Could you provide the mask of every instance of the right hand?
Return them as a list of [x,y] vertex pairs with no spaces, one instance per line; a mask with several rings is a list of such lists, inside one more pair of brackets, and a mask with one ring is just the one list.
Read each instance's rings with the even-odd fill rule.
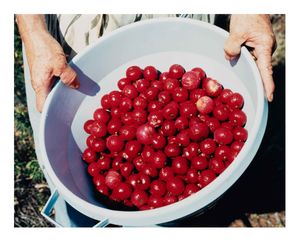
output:
[[47,32],[39,32],[31,33],[30,39],[24,42],[30,71],[32,86],[36,94],[36,106],[38,111],[41,112],[46,98],[50,91],[53,85],[55,77],[60,77],[61,81],[66,85],[72,88],[79,88],[79,82],[76,76],[76,72],[67,64],[66,58],[62,48],[58,42]]

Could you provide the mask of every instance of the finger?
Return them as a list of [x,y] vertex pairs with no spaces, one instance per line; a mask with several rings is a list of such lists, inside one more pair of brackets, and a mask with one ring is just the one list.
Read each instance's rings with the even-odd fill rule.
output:
[[241,50],[241,45],[245,42],[245,38],[236,34],[230,34],[224,45],[225,57],[227,60],[231,60],[235,58],[240,54]]
[[259,49],[256,51],[257,55],[257,61],[256,61],[263,83],[266,95],[269,102],[271,102],[273,99],[273,94],[275,89],[275,85],[274,83],[272,73],[273,75],[272,67],[272,63],[271,48],[270,50],[266,49],[265,50]]
[[64,68],[62,70],[59,76],[60,76],[61,81],[66,85],[72,88],[79,88],[80,84],[76,73],[70,66],[66,64]]

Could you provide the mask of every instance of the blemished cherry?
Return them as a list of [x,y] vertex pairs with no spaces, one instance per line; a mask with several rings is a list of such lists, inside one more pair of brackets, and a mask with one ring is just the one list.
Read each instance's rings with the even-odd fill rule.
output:
[[105,177],[105,183],[110,189],[114,189],[115,188],[120,184],[121,184],[122,180],[122,176],[117,171],[112,170],[108,171],[108,172]]
[[198,88],[200,84],[200,80],[196,72],[192,71],[187,71],[187,72],[183,74],[181,84],[182,82],[182,86],[186,89],[191,90]]
[[207,96],[203,96],[196,102],[196,106],[198,110],[200,113],[201,114],[208,114],[212,112],[214,108],[214,103],[213,99]]
[[215,97],[219,95],[222,91],[223,90],[223,86],[217,81],[213,79],[209,78],[208,78],[203,81],[203,88],[207,94],[207,95],[211,97]]
[[156,132],[154,128],[149,124],[143,124],[137,128],[136,135],[137,140],[141,143],[147,145],[152,143],[152,141],[153,137]]
[[195,72],[200,80],[202,80],[206,78],[206,74],[204,70],[203,69],[199,67],[196,67],[191,70],[191,71]]

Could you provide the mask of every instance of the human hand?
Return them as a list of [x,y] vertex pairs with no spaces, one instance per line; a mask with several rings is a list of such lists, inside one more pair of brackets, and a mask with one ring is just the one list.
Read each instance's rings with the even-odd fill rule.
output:
[[56,40],[47,32],[42,32],[36,33],[32,33],[29,40],[24,41],[25,45],[28,63],[30,71],[32,86],[36,94],[36,106],[38,111],[41,112],[46,98],[50,91],[54,83],[55,77],[60,77],[61,81],[66,85],[72,88],[79,88],[79,81],[77,80],[75,71],[67,64],[65,55],[62,48]]
[[240,54],[241,48],[243,44],[251,48],[251,52],[254,57],[260,73],[263,83],[266,95],[269,102],[273,101],[273,95],[275,87],[272,75],[272,54],[275,48],[276,42],[275,36],[273,32],[271,23],[269,15],[247,15],[243,14],[239,15],[231,15],[230,26],[230,33],[224,47],[225,55],[226,60],[232,60]]

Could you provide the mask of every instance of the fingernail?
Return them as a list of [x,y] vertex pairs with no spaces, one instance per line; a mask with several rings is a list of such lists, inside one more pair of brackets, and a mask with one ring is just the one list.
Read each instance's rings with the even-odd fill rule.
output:
[[72,83],[70,86],[70,87],[75,89],[79,88],[80,84],[79,86],[79,83]]
[[270,94],[268,99],[270,103],[271,102],[273,101],[273,94]]

